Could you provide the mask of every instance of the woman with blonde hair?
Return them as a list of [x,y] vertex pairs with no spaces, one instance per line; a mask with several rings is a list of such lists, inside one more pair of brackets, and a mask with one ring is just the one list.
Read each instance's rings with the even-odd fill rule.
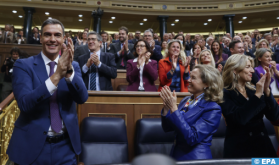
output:
[[265,39],[261,39],[256,45],[256,50],[260,49],[261,48],[265,48],[270,49],[269,46],[269,42]]
[[[199,56],[199,64],[202,64],[211,66],[215,68],[215,61],[213,57],[212,52],[208,49],[206,50],[201,51],[200,55]],[[218,68],[217,68],[221,74],[223,66],[220,64],[218,64]]]
[[263,75],[266,73],[264,69],[266,67],[270,68],[271,74],[271,82],[270,86],[273,94],[279,94],[279,64],[275,64],[277,63],[274,61],[272,61],[272,53],[270,49],[262,48],[261,48],[257,50],[255,54],[256,55],[255,62],[255,71],[258,78],[260,79],[262,73]]
[[166,54],[166,58],[159,61],[159,70],[158,68],[160,84],[158,90],[159,91],[161,91],[162,87],[167,85],[168,86],[169,86],[172,91],[174,90],[178,92],[188,92],[187,85],[188,87],[189,69],[189,64],[190,58],[186,56],[182,45],[180,41],[178,40],[173,40],[168,43],[168,48]]
[[241,158],[264,157],[276,157],[276,152],[270,140],[263,121],[264,114],[269,121],[277,121],[279,117],[279,108],[269,88],[269,86],[271,79],[270,71],[268,67],[264,67],[266,74],[261,76],[260,80],[256,84],[256,86],[251,85],[252,75],[254,72],[253,68],[254,64],[253,58],[244,55],[236,54],[229,57],[224,67],[223,75],[224,87],[224,102],[220,104],[222,111],[222,113],[226,121],[227,127],[224,145],[224,158]]
[[176,142],[173,146],[170,155],[178,161],[194,159],[212,159],[210,147],[213,133],[217,131],[220,122],[221,114],[221,109],[218,103],[222,103],[223,99],[223,82],[219,71],[213,67],[206,65],[196,65],[191,72],[189,80],[188,79],[189,85],[188,91],[193,95],[188,96],[181,100],[180,104],[177,107],[177,99],[175,91],[171,92],[168,86],[163,87],[159,96],[162,98],[164,106],[161,112],[162,126],[164,132],[175,131],[176,135]]

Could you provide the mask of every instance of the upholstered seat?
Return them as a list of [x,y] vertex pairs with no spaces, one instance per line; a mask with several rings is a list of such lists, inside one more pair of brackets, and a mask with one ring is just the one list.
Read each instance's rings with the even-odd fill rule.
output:
[[82,162],[86,165],[90,164],[106,164],[121,163],[128,162],[128,143],[127,139],[126,126],[124,120],[120,118],[105,118],[87,117],[82,121],[81,128],[81,138],[82,152],[80,156],[80,162]]

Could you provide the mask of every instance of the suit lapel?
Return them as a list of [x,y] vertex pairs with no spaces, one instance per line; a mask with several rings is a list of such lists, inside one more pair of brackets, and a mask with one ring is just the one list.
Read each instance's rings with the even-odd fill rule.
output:
[[35,56],[34,57],[34,67],[33,65],[34,70],[38,77],[41,83],[43,83],[50,77],[47,74],[47,72],[45,64],[42,57],[41,52],[39,55]]
[[105,53],[104,52],[100,52],[100,62],[105,63],[104,59],[105,61],[104,57],[105,59]]

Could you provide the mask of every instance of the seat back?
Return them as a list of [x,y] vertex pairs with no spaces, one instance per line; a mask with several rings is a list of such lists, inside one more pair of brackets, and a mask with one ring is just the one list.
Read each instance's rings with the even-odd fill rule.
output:
[[212,144],[210,148],[211,150],[213,160],[214,159],[223,158],[223,154],[224,144],[226,129],[226,124],[224,119],[222,115],[221,117],[219,126],[217,130],[213,135],[212,140]]
[[277,152],[278,146],[279,145],[277,140],[276,135],[274,128],[274,127],[268,119],[264,116],[263,121],[265,125],[266,129],[268,133],[268,135],[276,152]]
[[120,118],[107,118],[87,117],[82,121],[81,128],[81,139],[82,151],[80,157],[80,162],[82,162],[86,165],[90,164],[107,164],[128,162],[128,143],[127,139],[126,126],[124,120]]
[[159,118],[149,118],[145,119],[141,119],[137,121],[136,126],[135,147],[135,156],[148,153],[159,153],[169,155],[175,138],[174,132],[171,132],[165,133],[162,128],[161,123],[161,119]]

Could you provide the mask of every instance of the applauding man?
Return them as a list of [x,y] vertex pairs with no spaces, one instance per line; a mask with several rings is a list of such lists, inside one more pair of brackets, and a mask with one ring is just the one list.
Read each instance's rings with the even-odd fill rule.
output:
[[102,38],[98,33],[94,32],[89,32],[87,35],[88,45],[88,49],[89,49],[88,53],[85,54],[78,57],[78,62],[82,71],[82,77],[87,89],[90,90],[94,90],[98,91],[103,90],[113,90],[111,82],[111,78],[114,79],[117,77],[117,71],[115,61],[115,57],[113,54],[109,53],[101,52],[100,48],[102,44]]
[[[74,50],[72,40],[68,39],[69,43],[67,47],[63,44],[64,38],[64,27],[62,23],[55,19],[47,19],[42,25],[42,35],[40,39],[42,46],[42,52],[35,56],[30,57],[26,59],[19,59],[15,62],[13,70],[12,79],[13,91],[21,113],[16,122],[15,126],[7,152],[11,160],[17,164],[42,164],[46,165],[61,164],[75,164],[76,160],[75,155],[80,154],[81,149],[76,108],[76,103],[81,104],[85,102],[88,98],[86,88],[82,80],[80,68],[76,62],[73,62],[73,56]],[[59,52],[62,48],[63,54],[59,59]]]
[[132,59],[134,59],[133,53],[134,49],[133,50],[134,44],[132,44],[128,43],[128,29],[125,27],[123,26],[119,28],[119,41],[121,42],[116,42],[116,43],[111,45],[111,48],[110,53],[113,53],[115,56],[115,60],[117,68],[118,69],[126,69],[127,60]]
[[152,51],[153,51],[153,56],[150,58],[157,61],[158,63],[161,58],[162,60],[161,47],[159,45],[155,45],[155,42],[153,38],[153,32],[149,29],[145,31],[144,34],[144,40],[148,42],[150,46]]

